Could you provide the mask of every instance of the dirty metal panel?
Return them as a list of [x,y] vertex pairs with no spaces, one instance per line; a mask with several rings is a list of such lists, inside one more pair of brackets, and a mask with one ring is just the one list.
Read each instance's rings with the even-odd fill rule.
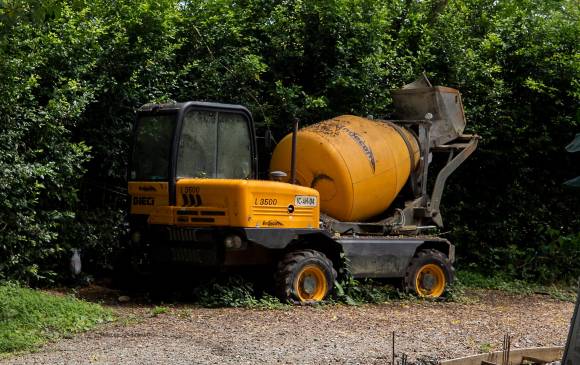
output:
[[214,266],[222,262],[218,249],[213,245],[197,245],[197,246],[172,244],[168,246],[157,246],[152,248],[152,258],[155,262],[160,263],[189,264],[199,266]]
[[419,246],[425,242],[423,240],[409,239],[375,239],[353,238],[351,239],[343,239],[337,241],[342,245],[344,252],[350,263],[350,268],[351,272],[354,277],[403,277],[410,260]]
[[325,234],[321,229],[306,229],[266,228],[245,228],[243,230],[248,241],[252,242],[269,249],[282,249],[302,235],[321,234]]
[[579,287],[576,301],[575,308],[571,321],[570,329],[568,335],[565,351],[562,363],[564,365],[571,365],[580,364],[580,317],[579,313],[580,307],[580,287]]
[[580,152],[580,133],[578,133],[572,142],[566,146],[566,150],[569,152],[573,153],[574,152]]
[[430,130],[430,139],[434,145],[440,145],[455,139],[463,133],[466,123],[460,91],[450,88],[437,86],[428,88],[424,87],[420,88],[402,89],[392,91],[392,95],[396,113],[398,118],[405,119],[424,119],[427,113],[431,113],[433,124]]

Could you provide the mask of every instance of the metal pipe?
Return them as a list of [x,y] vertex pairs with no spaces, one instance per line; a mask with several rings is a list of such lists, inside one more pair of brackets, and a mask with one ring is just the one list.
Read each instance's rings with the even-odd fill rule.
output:
[[395,365],[395,331],[393,331],[392,334],[392,365]]
[[299,121],[296,117],[293,122],[292,146],[291,161],[291,174],[290,183],[295,185],[296,181],[296,154],[297,134],[299,122]]

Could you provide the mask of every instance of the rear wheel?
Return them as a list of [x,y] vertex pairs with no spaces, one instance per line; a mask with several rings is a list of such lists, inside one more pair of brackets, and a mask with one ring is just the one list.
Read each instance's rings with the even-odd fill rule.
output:
[[301,303],[312,303],[322,301],[332,289],[337,275],[332,263],[323,253],[313,250],[301,250],[288,253],[279,264],[276,279],[277,290],[282,300]]
[[405,289],[412,292],[421,297],[425,297],[436,298],[441,296],[449,285],[454,281],[454,270],[447,256],[441,252],[433,249],[419,251],[412,259],[407,269],[404,281]]

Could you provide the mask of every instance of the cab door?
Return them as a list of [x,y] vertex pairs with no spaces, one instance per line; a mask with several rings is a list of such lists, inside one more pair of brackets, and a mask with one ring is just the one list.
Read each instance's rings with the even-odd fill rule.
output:
[[192,102],[185,105],[181,114],[178,129],[176,148],[174,152],[174,179],[172,197],[175,205],[175,184],[178,180],[187,178],[212,179],[255,179],[258,175],[254,126],[250,112],[244,107],[233,105]]

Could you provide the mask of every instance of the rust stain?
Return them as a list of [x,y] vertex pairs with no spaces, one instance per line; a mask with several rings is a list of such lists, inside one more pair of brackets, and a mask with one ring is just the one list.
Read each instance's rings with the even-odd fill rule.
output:
[[375,172],[376,164],[372,149],[368,146],[363,137],[354,131],[349,129],[347,125],[339,120],[333,119],[323,121],[309,126],[303,129],[305,131],[312,132],[320,135],[329,140],[336,137],[341,133],[346,133],[361,149],[367,158],[374,173]]
[[322,173],[315,175],[310,185],[311,188],[315,188],[315,187],[320,180],[328,180],[332,182],[334,182],[334,179],[327,175]]

